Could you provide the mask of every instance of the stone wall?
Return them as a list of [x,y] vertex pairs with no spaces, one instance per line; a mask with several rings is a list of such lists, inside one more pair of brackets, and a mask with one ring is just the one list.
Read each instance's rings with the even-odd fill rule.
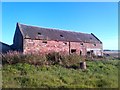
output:
[[11,45],[12,48],[17,51],[22,52],[23,52],[23,37],[19,27],[18,24],[17,24],[15,32],[13,41],[13,45]]
[[29,54],[33,53],[34,55],[34,53],[41,54],[45,54],[53,52],[59,52],[63,54],[75,53],[79,55],[81,54],[82,55],[86,55],[87,53],[87,51],[94,50],[96,55],[99,54],[103,53],[102,52],[102,44],[96,44],[96,45],[93,43],[89,43],[77,42],[73,42],[57,41],[50,41],[42,40],[38,40],[24,39],[24,47],[23,45],[24,50],[23,52],[24,54],[29,53]]
[[102,56],[103,54],[103,47],[101,43],[96,43],[98,44],[92,43],[84,43],[84,47],[86,47],[86,52],[91,51],[92,50],[95,55]]
[[46,54],[52,52],[59,52],[68,54],[69,53],[69,49],[68,42],[53,41],[39,40],[35,40],[25,39],[24,42],[24,53],[31,53]]
[[97,44],[93,43],[89,43],[79,42],[70,42],[70,49],[76,49],[76,53],[79,54],[80,54],[81,51],[81,55],[86,55],[88,51],[94,50],[93,51],[96,56],[97,55],[102,55],[102,44],[98,43]]

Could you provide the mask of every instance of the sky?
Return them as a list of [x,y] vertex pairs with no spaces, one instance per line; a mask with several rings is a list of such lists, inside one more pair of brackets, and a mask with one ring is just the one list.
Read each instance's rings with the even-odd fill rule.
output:
[[103,49],[107,49],[116,50],[118,49],[118,3],[116,2],[2,2],[2,33],[0,33],[0,36],[2,36],[2,40],[0,37],[0,41],[1,41],[10,45],[13,43],[13,39],[17,22],[24,24],[37,26],[51,28],[55,28],[72,31],[87,33],[92,33],[96,35],[103,43]]

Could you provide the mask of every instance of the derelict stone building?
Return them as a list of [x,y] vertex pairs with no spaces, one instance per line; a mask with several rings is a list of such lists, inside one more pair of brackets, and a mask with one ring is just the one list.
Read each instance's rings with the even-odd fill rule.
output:
[[24,53],[25,54],[29,54],[33,53],[33,54],[37,53],[38,54],[45,54],[53,52],[58,52],[64,54],[70,54],[75,53],[79,55],[86,55],[91,53],[91,52],[97,55],[101,56],[103,48],[102,43],[95,35],[91,33],[91,34],[82,33],[78,32],[67,31],[55,29],[45,28],[38,27],[34,26],[30,26],[22,24],[17,23],[16,29],[15,33],[12,47],[16,50]]

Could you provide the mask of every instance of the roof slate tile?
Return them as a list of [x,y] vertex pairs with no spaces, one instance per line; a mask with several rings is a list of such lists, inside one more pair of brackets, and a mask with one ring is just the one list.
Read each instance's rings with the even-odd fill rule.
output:
[[[102,43],[99,39],[92,34],[83,33],[77,32],[67,31],[56,29],[45,28],[33,26],[23,25],[25,24],[21,24],[17,25],[20,26],[20,30],[21,28],[24,35],[23,37],[25,38],[25,36],[26,36],[32,39],[36,39],[36,37],[40,39],[54,40],[63,41],[79,42],[85,42],[98,43]],[[38,35],[39,32],[41,35]]]

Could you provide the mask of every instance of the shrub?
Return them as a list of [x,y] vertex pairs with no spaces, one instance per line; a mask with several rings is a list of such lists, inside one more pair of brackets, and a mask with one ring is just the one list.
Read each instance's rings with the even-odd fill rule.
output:
[[51,53],[50,53],[46,55],[47,61],[54,65],[55,64],[61,64],[62,57],[59,53],[55,52]]
[[43,66],[46,65],[53,65],[58,64],[66,67],[77,68],[78,68],[80,61],[86,60],[84,59],[86,58],[81,57],[78,55],[72,54],[74,55],[62,55],[59,53],[55,52],[44,55],[30,54],[24,54],[26,55],[16,52],[10,52],[6,54],[1,55],[3,56],[2,57],[3,64],[8,64],[6,63],[10,64],[23,63],[28,63],[30,64]]
[[17,52],[9,52],[6,54],[2,54],[2,64],[8,63],[9,64],[13,64],[18,63],[21,59],[22,61],[21,55],[23,55]]
[[23,61],[30,64],[37,65],[45,65],[47,60],[46,61],[46,57],[43,55],[44,56],[32,54],[31,56],[30,54],[28,55],[23,56],[26,57],[21,61]]
[[62,61],[62,65],[65,66],[69,67],[70,66],[74,66],[79,64],[80,62],[81,60],[82,62],[82,57],[81,57],[78,55],[72,54],[74,55],[71,55],[63,56]]

